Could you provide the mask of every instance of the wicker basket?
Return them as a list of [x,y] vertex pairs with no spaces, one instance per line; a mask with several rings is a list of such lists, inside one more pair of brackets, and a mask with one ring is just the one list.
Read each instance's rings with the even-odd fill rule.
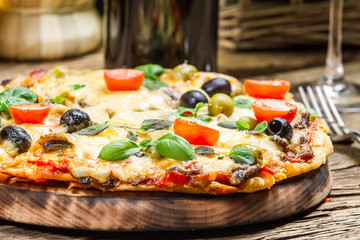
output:
[[[326,45],[328,40],[329,8],[329,0],[290,0],[286,1],[250,0],[220,0],[219,29],[219,46],[231,50],[275,49],[287,48],[297,46]],[[343,35],[343,44],[352,45],[360,46],[360,0],[344,0]]]

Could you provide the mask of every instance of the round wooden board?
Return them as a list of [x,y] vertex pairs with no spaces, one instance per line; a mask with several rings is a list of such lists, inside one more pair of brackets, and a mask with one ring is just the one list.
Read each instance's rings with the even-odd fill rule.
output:
[[330,192],[332,184],[328,163],[314,171],[282,183],[270,189],[250,194],[233,194],[225,196],[214,196],[160,192],[131,192],[105,193],[95,190],[68,189],[60,187],[51,187],[22,183],[18,183],[14,185],[0,185],[0,217],[7,220],[24,223],[55,227],[95,230],[144,231],[155,230],[184,230],[234,226],[266,221],[282,218],[308,209],[320,203]]

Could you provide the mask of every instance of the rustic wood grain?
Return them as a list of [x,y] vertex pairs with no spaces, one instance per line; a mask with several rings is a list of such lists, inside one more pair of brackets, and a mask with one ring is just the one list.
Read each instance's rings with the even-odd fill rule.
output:
[[301,212],[313,207],[323,200],[330,192],[332,184],[328,165],[324,165],[319,169],[309,173],[273,187],[271,189],[250,194],[235,194],[224,196],[216,196],[154,192],[130,192],[102,193],[98,191],[90,191],[75,189],[69,190],[65,188],[40,186],[28,184],[16,184],[20,186],[0,185],[0,217],[7,220],[24,223],[55,227],[96,230],[148,231],[161,230],[185,230],[214,228],[248,224],[278,219]]
[[[332,170],[333,184],[332,196],[331,200],[309,210],[291,217],[274,221],[244,226],[238,226],[220,229],[212,229],[192,231],[183,231],[173,232],[169,231],[153,232],[105,232],[69,230],[23,224],[0,220],[0,239],[128,239],[220,239],[224,240],[237,239],[303,239],[359,239],[360,233],[360,186],[359,182],[360,152],[360,144],[356,143],[350,146],[335,145],[335,151],[328,159]],[[94,53],[83,57],[56,62],[18,63],[0,62],[0,78],[9,78],[19,73],[27,73],[36,68],[41,67],[48,68],[57,64],[66,65],[75,68],[89,68],[94,69],[103,67],[102,54]],[[323,66],[276,74],[258,76],[257,79],[270,79],[275,78],[290,79],[293,83],[306,82],[313,82],[318,80],[323,70]],[[346,80],[360,83],[360,62],[345,63]],[[360,131],[359,121],[360,114],[342,114],[345,124]],[[241,68],[237,73],[234,68],[234,76],[241,76]],[[219,60],[224,61],[229,58]]]

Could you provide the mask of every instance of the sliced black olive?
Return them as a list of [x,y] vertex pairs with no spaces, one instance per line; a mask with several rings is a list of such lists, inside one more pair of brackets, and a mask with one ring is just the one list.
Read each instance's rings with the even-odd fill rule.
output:
[[1,86],[5,86],[11,82],[13,80],[11,79],[4,79],[6,80],[2,80],[0,83]]
[[15,126],[11,125],[5,127],[1,130],[0,135],[2,142],[6,141],[10,141],[17,150],[17,154],[21,154],[22,153],[27,152],[31,145],[32,141],[32,140],[29,134],[22,128],[18,126]]
[[60,124],[66,127],[68,132],[70,133],[75,132],[87,127],[91,126],[91,121],[89,115],[85,112],[78,109],[70,109],[63,114],[60,119]]
[[229,95],[231,94],[231,85],[229,81],[225,79],[221,78],[214,78],[204,83],[201,88],[211,97],[216,94],[219,93],[223,93]]
[[285,119],[278,117],[271,119],[268,123],[268,127],[265,131],[266,134],[269,135],[277,135],[288,140],[288,141],[291,140],[291,139],[293,135],[293,129],[289,122]]
[[195,108],[196,104],[200,102],[207,103],[208,103],[208,99],[207,98],[204,94],[199,91],[195,90],[191,90],[183,94],[180,99],[180,106],[186,107],[189,108]]

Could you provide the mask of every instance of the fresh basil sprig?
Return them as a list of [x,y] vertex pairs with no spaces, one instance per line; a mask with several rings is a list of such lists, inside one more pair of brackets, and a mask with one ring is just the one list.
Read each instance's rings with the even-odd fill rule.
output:
[[115,141],[108,144],[103,147],[99,154],[99,158],[103,160],[112,161],[117,161],[125,159],[133,155],[134,155],[140,151],[142,147],[138,145],[134,142],[129,140],[117,140],[119,141]]
[[139,136],[131,131],[128,131],[128,133],[126,137],[131,140],[133,141],[137,141],[139,138]]
[[266,121],[264,121],[258,124],[257,125],[254,130],[248,132],[251,134],[259,134],[263,132],[267,129],[268,125]]
[[237,129],[236,122],[234,121],[224,121],[217,124],[217,125],[224,128],[233,129]]
[[80,130],[76,132],[75,133],[79,135],[95,136],[96,135],[108,128],[108,127],[112,125],[109,124],[98,124],[100,125],[91,126]]
[[180,161],[185,161],[195,159],[196,157],[195,153],[188,141],[181,137],[171,133],[168,133],[163,136],[157,140],[155,142],[156,146],[155,144],[156,149],[159,154],[168,158],[169,158]]
[[22,87],[13,87],[8,89],[7,89],[0,93],[0,111],[3,112],[8,112],[8,106],[14,105],[25,104],[33,103],[37,101],[38,97],[36,93],[26,88]]
[[71,85],[69,86],[71,90],[77,90],[85,87],[85,84],[73,84],[75,85]]
[[310,117],[310,121],[313,121],[317,118],[319,118],[319,116],[317,112],[313,109],[309,109]]
[[310,116],[316,118],[320,117],[319,116],[317,112],[313,109],[309,109]]
[[143,65],[135,67],[135,69],[141,70],[144,71],[145,75],[145,77],[142,85],[150,90],[155,90],[162,87],[167,87],[167,84],[161,81],[158,76],[159,76],[163,73],[165,69],[161,66],[156,64],[145,64],[147,65]]
[[195,153],[199,155],[212,155],[216,154],[213,148],[206,146],[200,146],[195,149]]
[[162,119],[145,119],[142,123],[141,125],[141,129],[147,130],[149,129],[160,130],[169,128],[173,123],[173,121]]
[[178,108],[176,113],[182,116],[188,117],[188,116],[192,117],[196,117],[199,110],[204,107],[208,106],[208,104],[206,103],[200,102],[196,104],[195,108],[191,108],[181,107]]
[[139,145],[144,148],[146,148],[155,144],[151,142],[152,139],[151,138],[147,138],[145,139],[142,141],[141,141]]
[[198,115],[199,110],[204,107],[208,106],[209,104],[201,102],[196,104],[195,108],[193,108],[179,107],[176,113],[174,114],[173,114],[176,118],[184,120],[193,121],[198,122],[199,120],[203,122],[210,122],[212,118],[206,115]]
[[240,130],[248,130],[250,129],[250,125],[244,122],[240,121],[236,121],[235,123],[237,128]]
[[251,109],[252,101],[242,98],[238,97],[233,97],[234,106],[238,108]]
[[61,96],[58,96],[54,98],[49,99],[52,101],[52,102],[60,104],[65,105],[65,101],[68,99],[66,97],[59,95]]
[[251,151],[244,147],[236,147],[231,150],[229,154],[229,157],[233,159],[238,163],[240,163],[253,164],[255,160],[254,156]]

